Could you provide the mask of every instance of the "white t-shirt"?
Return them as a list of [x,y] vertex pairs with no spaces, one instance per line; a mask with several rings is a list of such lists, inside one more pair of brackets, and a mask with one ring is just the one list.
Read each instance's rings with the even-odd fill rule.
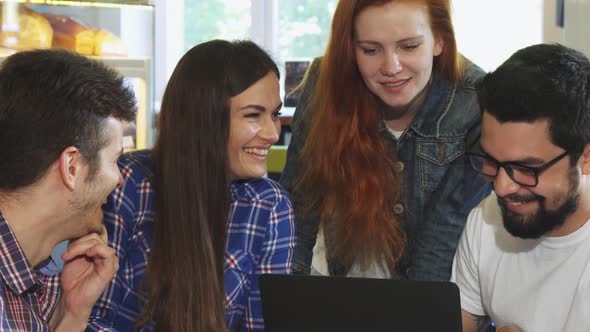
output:
[[[325,242],[321,226],[317,236],[316,243],[313,249],[313,255],[310,275],[317,275],[330,276],[326,255]],[[347,277],[377,278],[382,279],[386,279],[390,278],[390,272],[383,269],[379,264],[373,264],[367,271],[362,271],[358,263],[353,265],[347,275]]]
[[399,140],[399,139],[403,133],[403,129],[402,131],[398,131],[388,127],[386,127],[389,132],[397,139]]
[[524,331],[542,332],[569,331],[573,332],[590,331],[590,221],[573,233],[562,237],[543,237],[532,240],[524,240],[510,235],[504,228],[500,208],[495,194],[492,194],[471,211],[455,256],[451,280],[458,284],[461,294],[461,305],[464,310],[475,315],[487,315],[499,326],[512,326]]

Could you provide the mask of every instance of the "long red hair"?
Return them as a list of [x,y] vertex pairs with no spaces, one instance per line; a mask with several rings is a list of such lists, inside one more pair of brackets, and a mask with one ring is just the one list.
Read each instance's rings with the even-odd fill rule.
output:
[[[354,50],[354,22],[357,15],[366,7],[386,4],[392,0],[340,0],[333,18],[330,40],[319,69],[319,75],[309,109],[313,110],[308,134],[301,157],[305,166],[297,186],[305,196],[308,203],[303,212],[319,211],[321,225],[330,227],[330,241],[325,242],[331,259],[345,266],[358,262],[364,270],[373,262],[381,262],[384,258],[388,269],[393,269],[402,255],[405,243],[405,235],[393,211],[393,207],[400,199],[400,180],[393,167],[398,158],[392,151],[393,146],[386,146],[381,136],[379,125],[381,117],[378,98],[368,90],[358,70]],[[444,48],[433,67],[448,79],[459,80],[459,73],[456,47],[450,15],[450,4],[448,0],[421,0],[428,7],[434,35],[444,39]]]

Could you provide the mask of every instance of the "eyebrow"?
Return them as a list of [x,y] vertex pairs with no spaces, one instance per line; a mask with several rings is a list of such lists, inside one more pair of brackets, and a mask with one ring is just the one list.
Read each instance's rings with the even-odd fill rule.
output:
[[266,108],[264,106],[256,104],[249,104],[240,108],[239,111],[250,109],[254,109],[262,112],[266,111]]
[[397,41],[397,43],[402,43],[410,41],[414,41],[423,40],[424,38],[424,36],[423,35],[419,35],[417,36],[416,36],[405,38],[401,40]]
[[[266,112],[267,108],[263,106],[258,104],[249,104],[240,108],[239,111],[250,109],[254,109],[259,111],[262,112]],[[282,108],[283,104],[281,101],[278,106],[273,110],[275,111],[279,110]]]
[[[547,162],[543,160],[535,157],[528,157],[523,159],[517,160],[511,160],[500,163],[505,163],[520,165],[526,166],[527,165],[531,166],[543,164]],[[482,152],[489,157],[490,157],[496,161],[499,162],[497,159],[490,154],[480,145],[479,147]]]
[[[424,35],[419,35],[415,36],[404,38],[395,42],[396,43],[403,43],[411,41],[420,41],[424,39]],[[381,43],[376,41],[370,40],[361,40],[357,39],[356,42],[357,43],[359,44],[363,43],[372,44],[378,44],[380,45]]]

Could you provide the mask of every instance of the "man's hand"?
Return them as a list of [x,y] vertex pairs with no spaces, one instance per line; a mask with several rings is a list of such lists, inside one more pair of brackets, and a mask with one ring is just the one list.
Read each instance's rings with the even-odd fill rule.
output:
[[498,329],[497,328],[497,332],[517,332],[519,331],[515,328],[511,327],[502,327]]
[[60,321],[57,325],[57,331],[61,330],[66,331],[84,330],[93,306],[107,285],[112,279],[118,269],[118,259],[114,250],[108,247],[104,236],[93,233],[71,242],[67,250],[62,256],[64,263],[61,279],[62,289],[62,296],[60,300],[60,306],[54,315]]
[[463,309],[461,313],[462,319],[462,332],[476,332],[481,331],[489,325],[490,321],[489,317],[483,316],[474,315],[464,310]]

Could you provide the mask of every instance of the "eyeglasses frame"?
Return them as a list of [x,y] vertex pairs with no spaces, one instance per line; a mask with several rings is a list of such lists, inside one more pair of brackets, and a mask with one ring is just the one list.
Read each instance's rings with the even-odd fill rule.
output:
[[[494,158],[486,154],[479,153],[475,152],[465,152],[466,156],[468,156],[470,163],[471,167],[479,173],[485,176],[489,177],[496,178],[499,172],[500,168],[503,168],[512,181],[522,186],[529,187],[536,187],[539,182],[539,175],[564,158],[570,154],[568,150],[564,152],[555,158],[540,166],[535,167],[521,164],[517,162],[500,162]],[[522,183],[516,180],[513,176],[513,171],[511,165],[517,166],[521,168],[527,169],[532,171],[535,176],[535,183],[532,185]],[[497,166],[495,175],[484,174],[481,170],[475,167],[472,161],[471,156],[481,157],[481,158],[489,160],[495,163]]]

